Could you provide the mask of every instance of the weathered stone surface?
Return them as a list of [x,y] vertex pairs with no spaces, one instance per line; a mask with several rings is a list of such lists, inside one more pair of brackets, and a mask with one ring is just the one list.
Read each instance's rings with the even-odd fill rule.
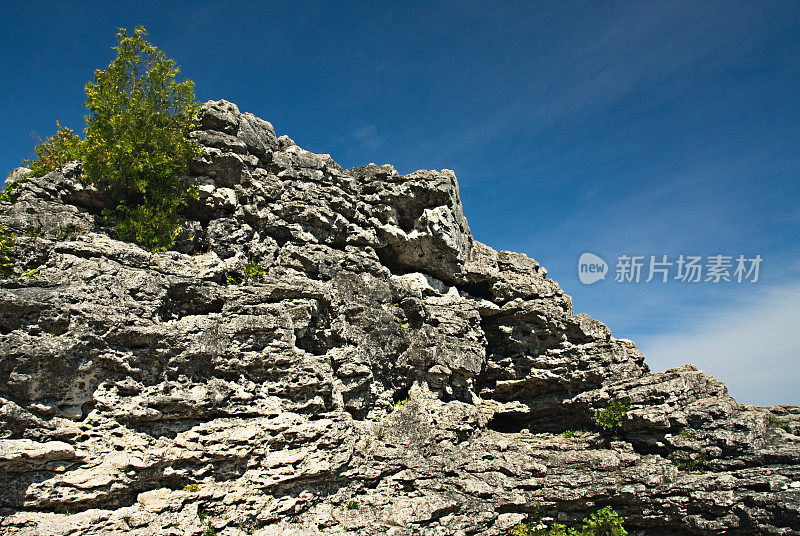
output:
[[[690,366],[652,375],[633,342],[613,338],[603,323],[573,312],[571,300],[532,258],[512,252],[497,252],[472,238],[452,171],[420,171],[403,176],[391,167],[370,165],[345,171],[327,155],[309,153],[259,119],[222,100],[205,104],[195,138],[206,150],[191,169],[201,195],[189,208],[177,251],[153,254],[115,238],[100,216],[107,203],[101,192],[80,182],[80,162],[20,185],[16,203],[0,203],[0,221],[19,235],[13,255],[18,271],[37,270],[36,278],[13,277],[0,282],[0,471],[0,533],[12,535],[88,535],[215,534],[500,535],[535,512],[564,521],[577,520],[597,506],[611,505],[625,517],[630,533],[656,536],[686,534],[800,534],[800,409],[791,405],[761,408],[736,404],[722,384]],[[618,441],[598,432],[594,412],[623,397],[632,399]],[[242,266],[251,259],[260,262],[266,273],[243,283]],[[704,473],[681,470],[670,460],[704,460]]]

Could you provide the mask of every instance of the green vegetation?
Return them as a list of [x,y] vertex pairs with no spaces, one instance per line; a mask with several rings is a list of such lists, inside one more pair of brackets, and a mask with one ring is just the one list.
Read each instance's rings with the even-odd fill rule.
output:
[[16,235],[12,232],[6,230],[5,224],[0,224],[0,277],[9,277],[13,276],[15,267],[13,260],[11,256],[15,243]]
[[255,523],[251,521],[243,521],[236,525],[237,529],[249,535],[254,533],[256,529]]
[[560,434],[562,438],[574,438],[576,433],[579,431],[573,430],[567,430]]
[[555,523],[549,528],[543,527],[541,523],[529,523],[519,524],[511,528],[508,532],[508,536],[624,536],[628,534],[623,525],[624,521],[620,515],[608,506],[595,511],[583,519],[582,528],[569,528],[562,524]]
[[791,428],[787,423],[780,420],[776,417],[770,414],[769,420],[772,425],[783,430],[787,432],[791,432]]
[[358,510],[360,507],[359,503],[355,501],[349,501],[346,506],[347,510]]
[[600,428],[611,433],[616,437],[620,435],[623,418],[631,408],[631,401],[630,397],[626,397],[612,401],[606,409],[596,411],[594,416],[595,422]]
[[266,269],[253,258],[249,258],[247,262],[243,266],[240,272],[234,273],[229,273],[226,278],[226,283],[229,285],[245,285],[253,282],[261,278],[262,275],[266,273]]
[[192,492],[198,492],[200,488],[198,484],[194,483],[186,485],[183,489],[183,491]]
[[695,437],[695,435],[694,431],[684,428],[679,431],[678,435],[681,437],[689,438],[691,439]]
[[86,106],[91,114],[87,119],[83,172],[85,180],[105,187],[116,205],[115,210],[107,210],[105,216],[117,223],[119,237],[136,242],[154,251],[170,249],[180,229],[180,216],[188,196],[196,194],[196,189],[183,178],[192,160],[200,154],[201,148],[186,138],[199,112],[192,81],[176,81],[179,70],[174,61],[146,40],[147,31],[139,26],[131,36],[122,28],[118,33],[117,56],[105,70],[95,70],[95,82],[86,84]]
[[401,334],[405,334],[405,333],[409,326],[407,323],[403,323],[400,318],[395,316],[394,318],[396,323],[397,323]]
[[31,169],[30,177],[39,177],[71,161],[84,159],[84,143],[72,129],[62,126],[57,120],[57,133],[47,138],[35,147],[36,159],[24,160],[23,165]]
[[39,275],[38,270],[36,269],[30,269],[23,272],[23,276],[27,279],[37,279]]
[[408,399],[407,397],[403,399],[396,402],[395,405],[397,407],[403,407],[408,403]]
[[73,223],[67,224],[69,225],[59,227],[57,237],[60,240],[75,240],[81,234],[86,230],[82,227]]
[[[32,169],[32,176],[40,176],[72,160],[82,160],[83,180],[102,188],[113,203],[113,209],[104,210],[104,217],[115,224],[120,239],[136,242],[154,252],[171,249],[180,230],[181,214],[189,197],[196,196],[196,188],[185,179],[191,161],[201,154],[201,148],[186,137],[193,128],[200,107],[195,101],[193,81],[177,81],[179,70],[175,62],[146,40],[147,32],[143,27],[137,27],[131,36],[122,28],[117,34],[116,57],[105,70],[95,70],[94,81],[86,84],[86,106],[90,113],[86,117],[85,139],[81,140],[71,129],[58,125],[58,132],[35,147],[36,159],[23,163]],[[18,181],[1,194],[10,200]]]
[[242,270],[243,278],[243,283],[246,284],[249,282],[259,278],[265,273],[265,268],[252,258],[249,258],[247,263],[243,266]]
[[25,183],[29,180],[29,175],[28,177],[24,177],[14,181],[9,182],[7,177],[5,185],[3,189],[0,193],[0,202],[15,203],[17,199],[18,193],[16,190],[19,186]]
[[705,473],[705,471],[707,460],[704,455],[699,454],[694,457],[672,453],[668,458],[679,470],[699,474]]

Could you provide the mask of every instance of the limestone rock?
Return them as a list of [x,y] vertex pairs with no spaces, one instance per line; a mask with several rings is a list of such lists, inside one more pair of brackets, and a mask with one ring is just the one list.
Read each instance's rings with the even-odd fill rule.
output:
[[[496,251],[472,237],[462,209],[455,174],[448,170],[400,174],[390,166],[369,165],[344,171],[329,155],[307,152],[264,121],[225,101],[205,103],[194,138],[205,150],[191,168],[200,196],[189,205],[176,252],[152,253],[116,239],[100,215],[108,203],[101,191],[83,184],[78,161],[20,185],[15,203],[0,203],[0,221],[18,235],[12,257],[18,270],[36,270],[37,278],[14,277],[0,281],[0,470],[0,533],[12,535],[290,534],[387,535],[501,535],[535,514],[571,524],[598,506],[610,505],[623,515],[630,534],[659,536],[685,534],[800,534],[800,409],[791,405],[761,408],[736,404],[722,384],[690,366],[652,375],[633,342],[614,338],[602,322],[573,313],[571,300],[535,260],[518,253]],[[626,396],[631,402],[616,439],[596,428],[594,414]],[[265,273],[245,278],[243,266],[257,260]]]

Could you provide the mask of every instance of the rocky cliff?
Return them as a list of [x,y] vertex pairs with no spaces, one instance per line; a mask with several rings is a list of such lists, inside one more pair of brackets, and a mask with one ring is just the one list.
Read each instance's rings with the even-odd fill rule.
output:
[[[307,535],[502,535],[519,522],[541,517],[569,523],[606,504],[624,516],[629,533],[655,536],[694,534],[800,534],[800,408],[789,406],[763,408],[740,405],[728,396],[724,385],[690,366],[652,374],[633,342],[614,338],[603,324],[585,315],[573,315],[571,300],[535,261],[522,254],[495,250],[473,239],[464,217],[456,179],[451,171],[419,171],[403,177],[390,166],[367,166],[344,170],[328,156],[306,152],[268,123],[223,101],[204,104],[200,129],[191,135],[206,151],[192,169],[200,188],[175,252],[153,253],[114,238],[101,217],[103,194],[81,183],[79,162],[18,186],[13,202],[0,202],[0,222],[17,235],[12,257],[18,270],[36,270],[1,282],[0,299],[0,533],[11,535]],[[616,439],[598,429],[594,413],[627,396],[631,402]]]

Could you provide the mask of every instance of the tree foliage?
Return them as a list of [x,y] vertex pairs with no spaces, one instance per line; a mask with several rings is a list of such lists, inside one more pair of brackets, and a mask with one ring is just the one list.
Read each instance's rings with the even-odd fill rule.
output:
[[117,34],[117,56],[105,70],[95,70],[95,80],[85,86],[88,110],[83,171],[85,180],[106,187],[117,207],[106,214],[117,222],[119,237],[135,241],[153,250],[167,249],[172,246],[179,230],[180,214],[188,195],[194,194],[194,187],[183,178],[192,159],[199,155],[201,149],[187,138],[199,111],[195,99],[193,83],[189,80],[177,81],[179,70],[174,61],[146,40],[147,32],[141,25],[130,35],[122,28]]
[[62,125],[57,121],[57,132],[52,136],[47,138],[35,147],[36,159],[27,160],[23,164],[31,169],[30,177],[39,177],[71,161],[82,159],[84,146],[79,136],[71,129]]
[[152,250],[163,250],[171,248],[180,229],[181,213],[189,196],[196,195],[195,187],[185,177],[191,161],[201,153],[201,148],[186,137],[192,129],[199,111],[192,80],[177,80],[179,69],[174,60],[167,58],[163,52],[147,41],[147,31],[140,25],[130,36],[124,28],[117,33],[116,56],[106,69],[96,69],[93,80],[85,85],[87,109],[85,136],[83,142],[72,130],[60,126],[57,133],[36,147],[37,160],[28,163],[35,175],[42,175],[71,160],[83,160],[83,180],[104,189],[114,206],[104,212],[104,216],[115,224],[120,238],[136,242]]

